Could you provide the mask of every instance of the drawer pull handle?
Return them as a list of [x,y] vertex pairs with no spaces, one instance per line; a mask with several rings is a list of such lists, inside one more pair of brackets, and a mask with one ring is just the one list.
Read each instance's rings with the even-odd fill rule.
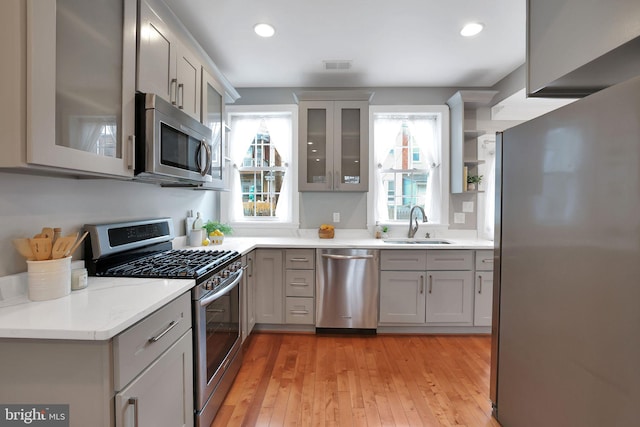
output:
[[480,274],[478,277],[479,283],[478,295],[479,294],[483,293],[482,292],[482,277]]
[[432,292],[432,284],[433,280],[432,275],[429,275],[429,284],[428,293],[431,294]]
[[296,315],[306,315],[310,312],[307,310],[291,310],[290,313]]
[[308,283],[300,282],[291,282],[290,285],[296,287],[308,287],[309,285]]
[[139,425],[138,412],[138,398],[134,397],[128,399],[128,404],[133,405],[134,411],[134,427],[138,427]]
[[495,261],[492,259],[484,259],[483,258],[482,263],[492,263]]
[[465,258],[434,258],[435,261],[465,261]]
[[305,258],[291,258],[290,261],[295,262],[308,262],[308,260],[305,256]]
[[423,294],[424,292],[424,276],[422,275],[420,275],[420,294]]
[[148,342],[153,343],[158,341],[172,329],[176,326],[177,326],[178,322],[174,320],[170,322],[168,326],[158,335],[150,338],[149,337]]

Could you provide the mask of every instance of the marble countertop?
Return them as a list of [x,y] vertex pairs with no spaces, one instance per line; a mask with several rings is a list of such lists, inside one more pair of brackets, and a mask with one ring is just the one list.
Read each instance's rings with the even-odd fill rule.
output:
[[[29,300],[27,296],[26,273],[0,278],[0,338],[56,339],[75,340],[109,340],[190,289],[196,284],[192,279],[154,279],[89,277],[87,288],[72,292],[67,296],[58,299],[36,302]],[[236,250],[243,255],[257,248],[356,248],[399,249],[493,249],[493,241],[455,238],[445,238],[450,244],[409,244],[387,243],[382,240],[355,234],[336,233],[335,239],[320,239],[314,232],[294,237],[226,237],[221,245],[194,247],[184,246],[185,237],[174,239],[174,248],[185,247],[196,250]]]
[[[196,247],[185,246],[193,249],[216,250],[235,250],[244,255],[254,249],[259,248],[362,248],[385,249],[443,249],[447,250],[456,249],[493,249],[494,242],[487,240],[452,238],[437,238],[431,240],[447,240],[449,244],[405,243],[388,243],[381,239],[365,238],[354,236],[337,237],[332,239],[322,239],[316,236],[298,237],[230,237],[226,236],[222,244]],[[392,238],[396,240],[400,238]]]
[[111,278],[89,277],[87,288],[80,290],[72,291],[70,295],[56,299],[44,301],[29,301],[26,292],[26,273],[0,278],[0,338],[62,339],[67,340],[106,340],[110,339],[192,288],[195,284],[195,280],[170,279]]

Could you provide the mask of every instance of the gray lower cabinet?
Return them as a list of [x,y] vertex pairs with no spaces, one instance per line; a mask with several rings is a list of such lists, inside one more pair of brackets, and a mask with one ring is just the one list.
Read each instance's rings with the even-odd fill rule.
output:
[[492,322],[493,286],[493,250],[477,250],[476,255],[474,305],[474,326],[491,326]]
[[473,318],[473,280],[472,271],[427,271],[426,296],[426,324],[446,324],[471,325]]
[[[94,426],[98,427],[145,426],[190,427],[194,424],[193,401],[193,366],[191,316],[191,298],[189,291],[110,340],[102,341],[28,339],[0,339],[0,402],[7,404],[69,404],[69,426],[74,427]],[[152,337],[158,338],[150,343]]]
[[315,249],[286,249],[285,254],[285,323],[290,324],[315,325],[315,301],[314,297],[315,289]]
[[192,426],[194,421],[193,409],[192,356],[192,334],[190,329],[160,357],[148,367],[126,387],[115,395],[116,427],[153,426]]
[[379,322],[383,325],[404,324],[434,326],[471,326],[473,322],[473,252],[468,250],[382,250],[381,255],[380,294],[380,307]]
[[380,323],[424,324],[426,307],[424,285],[425,287],[425,272],[413,271],[381,271],[380,276],[380,308],[379,319]]
[[256,307],[255,264],[255,251],[253,251],[243,257],[242,264],[246,267],[242,283],[242,322],[242,341],[244,342],[252,332],[256,322]]
[[284,324],[283,289],[284,276],[283,271],[283,250],[279,249],[255,249],[255,303],[256,323],[267,324]]

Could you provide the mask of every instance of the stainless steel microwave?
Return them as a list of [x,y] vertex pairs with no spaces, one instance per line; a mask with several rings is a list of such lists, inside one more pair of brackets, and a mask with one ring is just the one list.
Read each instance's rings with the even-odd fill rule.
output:
[[136,133],[135,156],[135,178],[139,180],[164,184],[188,184],[198,185],[212,182],[212,162],[213,158],[212,135],[212,130],[187,114],[155,94],[147,94],[137,93],[136,98]]

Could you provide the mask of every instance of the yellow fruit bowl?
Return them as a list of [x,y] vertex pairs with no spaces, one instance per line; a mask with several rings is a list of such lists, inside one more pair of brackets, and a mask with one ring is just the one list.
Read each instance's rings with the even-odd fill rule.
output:
[[224,235],[222,234],[217,234],[211,233],[209,236],[210,243],[213,245],[220,245],[223,243],[224,239]]
[[318,234],[319,238],[324,239],[329,239],[334,238],[334,227],[331,225],[322,224],[318,230]]

